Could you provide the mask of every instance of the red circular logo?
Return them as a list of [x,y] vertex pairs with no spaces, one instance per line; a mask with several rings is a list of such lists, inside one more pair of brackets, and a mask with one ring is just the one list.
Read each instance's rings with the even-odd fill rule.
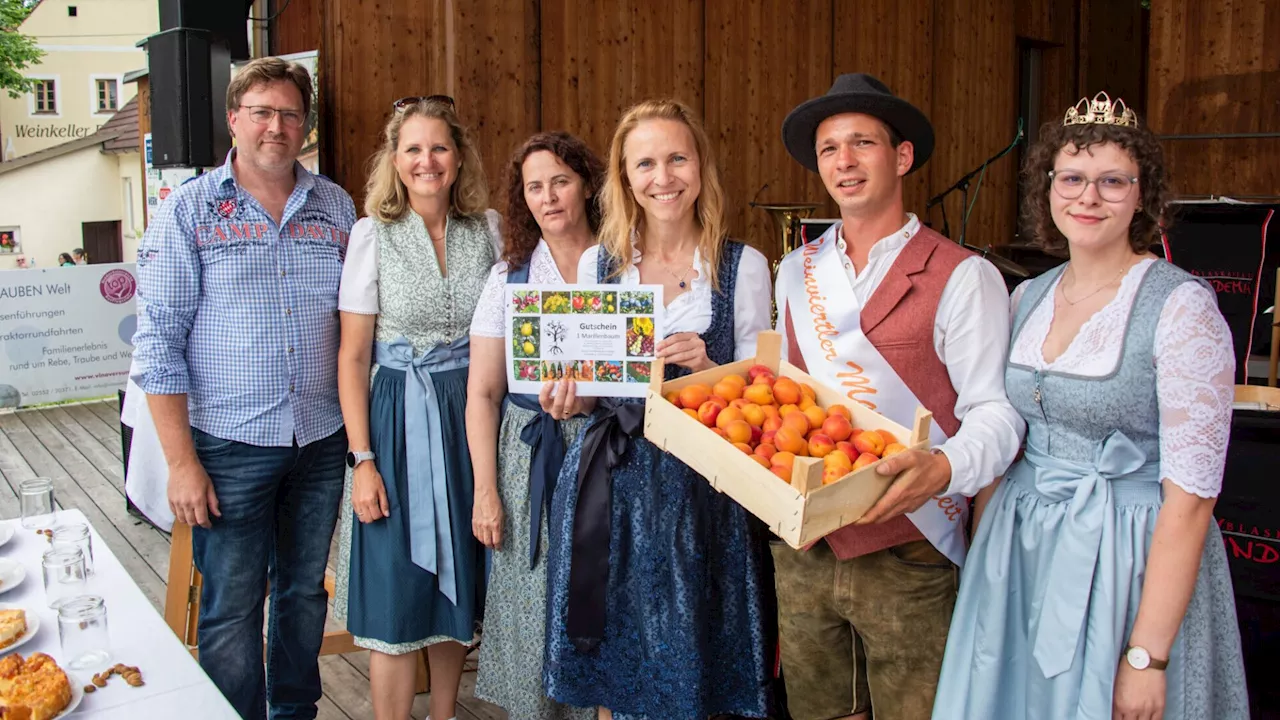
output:
[[100,282],[100,291],[104,299],[114,304],[121,304],[127,302],[133,298],[136,290],[136,281],[133,275],[124,269],[113,269],[104,274]]

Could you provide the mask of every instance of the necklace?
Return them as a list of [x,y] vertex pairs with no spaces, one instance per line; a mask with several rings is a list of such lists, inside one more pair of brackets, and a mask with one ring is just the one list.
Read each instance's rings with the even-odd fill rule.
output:
[[1103,289],[1111,284],[1123,274],[1132,264],[1126,264],[1110,279],[1105,283],[1101,285],[1085,296],[1073,301],[1068,298],[1064,287],[1060,282],[1058,289],[1063,299],[1068,305],[1073,306],[1095,295]]
[[672,277],[676,279],[681,289],[683,289],[687,287],[686,279],[693,266],[690,264],[681,275],[676,275],[665,262],[659,261],[662,266]]

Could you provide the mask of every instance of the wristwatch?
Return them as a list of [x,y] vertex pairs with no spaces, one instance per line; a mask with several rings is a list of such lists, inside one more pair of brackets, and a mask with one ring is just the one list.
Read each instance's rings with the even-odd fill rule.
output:
[[353,469],[361,463],[365,461],[370,461],[375,459],[375,454],[371,451],[348,451],[346,455],[346,463],[348,467]]
[[1150,669],[1163,671],[1168,667],[1168,660],[1160,660],[1152,658],[1148,650],[1139,646],[1127,646],[1124,652],[1124,659],[1133,668],[1137,670],[1143,670]]

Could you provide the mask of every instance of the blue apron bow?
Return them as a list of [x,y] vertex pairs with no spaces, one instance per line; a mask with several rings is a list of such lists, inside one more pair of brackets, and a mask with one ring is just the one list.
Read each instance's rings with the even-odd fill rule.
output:
[[414,564],[436,575],[440,591],[453,603],[457,603],[456,573],[450,517],[440,408],[431,374],[466,367],[469,363],[469,336],[447,345],[439,345],[416,357],[409,341],[402,337],[390,343],[376,342],[375,361],[380,366],[405,371],[405,434],[411,558]]
[[530,515],[529,532],[529,556],[530,570],[535,566],[540,543],[540,527],[544,506],[554,494],[556,480],[565,459],[565,446],[559,422],[543,411],[536,396],[525,394],[509,394],[506,400],[515,406],[538,413],[523,426],[520,435],[521,440],[531,447],[529,487]]
[[1072,665],[1086,618],[1105,523],[1113,510],[1111,481],[1159,483],[1159,462],[1148,463],[1144,452],[1120,431],[1115,430],[1102,443],[1092,467],[1048,456],[1028,445],[1024,459],[1035,471],[1035,490],[1050,502],[1069,501],[1057,545],[1053,550],[1043,602],[1039,615],[1033,654],[1044,676],[1051,678],[1068,670]]

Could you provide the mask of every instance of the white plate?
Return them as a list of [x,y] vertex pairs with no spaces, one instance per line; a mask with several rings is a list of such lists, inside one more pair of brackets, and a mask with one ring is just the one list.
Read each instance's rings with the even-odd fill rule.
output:
[[0,528],[0,546],[3,546],[11,540],[15,533],[14,526],[10,525],[6,525]]
[[21,584],[26,574],[24,566],[16,561],[8,558],[0,558],[0,595]]
[[27,628],[23,636],[14,643],[6,647],[0,649],[0,655],[5,655],[27,643],[38,631],[40,627],[40,616],[28,608],[13,604],[0,603],[0,610],[23,610],[26,616]]

